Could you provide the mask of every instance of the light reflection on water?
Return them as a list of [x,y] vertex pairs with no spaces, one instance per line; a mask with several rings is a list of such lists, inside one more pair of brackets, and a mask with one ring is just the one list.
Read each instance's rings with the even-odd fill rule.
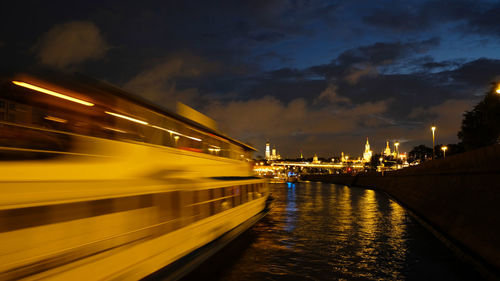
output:
[[217,274],[209,273],[215,280],[414,280],[478,280],[476,273],[460,262],[438,241],[428,232],[415,222],[401,206],[384,195],[371,190],[335,185],[308,182],[292,184],[275,184],[271,185],[275,199],[274,208],[268,215],[240,238],[238,243],[249,244],[236,246],[220,254],[216,262],[211,261],[208,267],[213,268],[214,264],[225,265],[217,270]]

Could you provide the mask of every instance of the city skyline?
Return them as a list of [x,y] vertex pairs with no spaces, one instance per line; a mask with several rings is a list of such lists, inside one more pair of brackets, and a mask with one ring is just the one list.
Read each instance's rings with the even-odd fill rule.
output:
[[[331,153],[320,154],[316,152],[309,154],[304,153],[301,148],[298,151],[297,156],[285,157],[281,157],[278,151],[279,144],[272,144],[268,139],[265,144],[265,148],[261,150],[258,147],[259,151],[265,151],[264,155],[257,153],[257,158],[262,158],[266,160],[298,159],[302,158],[305,159],[310,159],[315,157],[315,156],[326,159],[334,157],[339,157],[344,154],[350,157],[359,158],[365,161],[375,155],[390,156],[394,156],[396,153],[401,154],[410,152],[413,147],[407,150],[401,148],[401,144],[399,140],[386,140],[383,147],[379,148],[374,148],[374,147],[369,140],[369,137],[366,137],[366,141],[363,145],[364,149],[359,152],[352,153],[342,150],[342,148],[337,148],[342,152],[338,153],[331,152]],[[433,145],[425,145],[431,147]],[[389,149],[387,153],[387,145]],[[274,156],[280,156],[278,157],[272,157]],[[397,152],[396,151],[397,146]]]

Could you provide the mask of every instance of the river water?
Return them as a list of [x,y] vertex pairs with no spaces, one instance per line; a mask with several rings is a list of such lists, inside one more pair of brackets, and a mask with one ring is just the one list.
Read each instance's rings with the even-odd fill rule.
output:
[[267,216],[183,280],[391,280],[481,280],[480,276],[469,266],[457,259],[452,252],[410,216],[406,210],[383,194],[368,189],[354,188],[338,185],[311,182],[291,184],[270,184],[274,199],[273,208]]

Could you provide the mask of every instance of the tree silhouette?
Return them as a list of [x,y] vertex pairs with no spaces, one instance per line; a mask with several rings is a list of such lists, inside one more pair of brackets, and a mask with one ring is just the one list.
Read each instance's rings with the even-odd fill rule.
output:
[[468,150],[490,145],[497,143],[500,133],[500,94],[496,94],[496,86],[492,86],[482,101],[477,104],[472,110],[464,113],[464,118],[458,136],[466,150]]
[[415,147],[409,152],[409,158],[410,162],[412,162],[416,160],[424,161],[431,157],[432,157],[433,152],[432,147],[428,147],[424,145],[419,145]]

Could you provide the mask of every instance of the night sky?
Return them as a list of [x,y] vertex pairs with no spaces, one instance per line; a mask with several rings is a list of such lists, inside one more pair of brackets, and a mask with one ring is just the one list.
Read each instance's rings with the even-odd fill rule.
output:
[[417,144],[433,145],[429,126],[435,122],[437,143],[456,143],[463,112],[478,102],[492,83],[500,78],[500,3],[496,1],[267,1],[247,1],[62,1],[3,1],[0,5],[0,71],[20,71],[32,68],[46,67],[79,72],[111,83],[169,108],[179,100],[216,119],[222,131],[231,136],[254,145],[260,150],[256,155],[262,155],[266,138],[286,157],[298,157],[301,149],[305,157],[319,156],[330,157],[344,151],[354,156],[362,154],[368,136],[374,152],[379,153],[385,146],[385,140],[400,141],[400,151],[408,151]]

